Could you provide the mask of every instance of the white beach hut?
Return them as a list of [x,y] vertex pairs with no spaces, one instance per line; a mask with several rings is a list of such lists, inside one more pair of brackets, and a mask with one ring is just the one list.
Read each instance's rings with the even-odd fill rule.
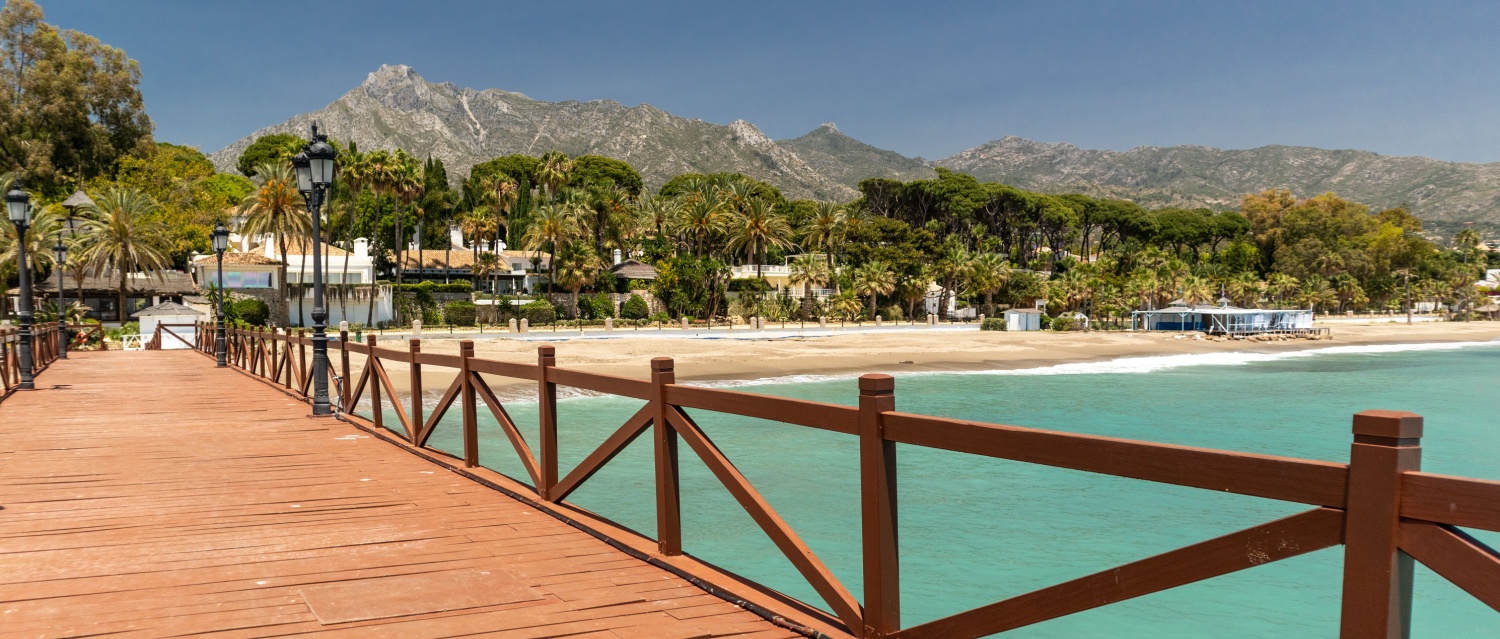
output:
[[1040,310],[1023,308],[1012,308],[1004,311],[1004,316],[1007,331],[1034,331],[1042,329],[1040,319],[1042,314]]
[[160,348],[165,350],[176,349],[190,349],[195,339],[196,330],[195,324],[203,318],[204,314],[185,305],[168,301],[146,308],[131,315],[140,322],[140,333],[147,342],[154,336],[159,325],[164,325]]

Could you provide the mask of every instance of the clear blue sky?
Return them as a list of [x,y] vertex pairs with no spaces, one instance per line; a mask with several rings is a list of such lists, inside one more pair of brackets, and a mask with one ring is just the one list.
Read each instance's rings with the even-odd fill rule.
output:
[[355,86],[382,63],[406,63],[429,80],[477,88],[502,88],[545,100],[615,99],[629,106],[646,102],[673,113],[720,123],[745,118],[776,139],[797,136],[828,120],[866,143],[936,159],[1008,135],[1115,150],[1144,145],[1198,144],[1229,148],[1284,144],[1359,149],[1460,161],[1500,161],[1500,2],[960,2],[895,4],[814,2],[358,2],[354,1],[40,0],[50,22],[96,35],[141,62],[146,106],[156,122],[158,139],[193,145],[210,152],[260,127],[321,107]]

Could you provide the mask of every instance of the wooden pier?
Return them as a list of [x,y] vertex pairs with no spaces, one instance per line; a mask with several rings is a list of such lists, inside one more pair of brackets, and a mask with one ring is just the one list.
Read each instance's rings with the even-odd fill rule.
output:
[[[151,345],[181,344],[189,350],[74,354],[37,377],[37,391],[9,393],[0,411],[0,636],[77,636],[94,634],[256,636],[338,631],[352,637],[785,637],[975,639],[1339,545],[1344,556],[1341,636],[1347,639],[1406,637],[1410,632],[1412,566],[1418,561],[1490,607],[1500,611],[1500,554],[1466,533],[1464,528],[1500,531],[1500,482],[1420,472],[1422,417],[1396,411],[1367,411],[1354,415],[1349,463],[1260,455],[899,413],[894,378],[863,375],[854,407],[676,384],[671,359],[654,358],[640,380],[561,368],[552,346],[541,346],[535,363],[478,359],[469,340],[450,353],[424,351],[419,339],[394,347],[340,337],[330,345],[331,368],[345,383],[330,389],[343,413],[337,419],[309,417],[311,341],[304,333],[232,329],[225,344],[231,367],[213,367],[214,333],[206,326],[158,328]],[[897,443],[1302,504],[1296,514],[935,620],[910,625],[901,619]],[[692,418],[700,412],[728,413],[839,433],[859,440],[863,596],[848,590]],[[679,455],[699,458],[819,595],[821,610],[697,560],[683,544],[678,481]],[[569,503],[566,497],[639,437],[649,437],[654,452],[657,530],[627,531]],[[647,403],[574,468],[558,466],[556,405],[559,385],[634,398]],[[504,477],[479,463],[480,411],[491,416],[526,470],[520,477]],[[504,378],[536,384],[539,401],[536,429],[518,427],[489,385]],[[450,411],[461,425],[463,450],[454,456],[426,446],[435,428]],[[423,394],[422,369],[447,368],[456,374],[436,402]],[[410,388],[396,389],[385,364],[407,368]]]
[[253,637],[313,633],[352,637],[439,637],[462,636],[630,638],[748,637],[775,639],[800,637],[547,514],[387,443],[346,422],[309,418],[309,407],[245,375],[217,368],[193,350],[173,351],[72,353],[37,377],[37,391],[17,392],[0,404],[0,631],[2,637],[169,636]]

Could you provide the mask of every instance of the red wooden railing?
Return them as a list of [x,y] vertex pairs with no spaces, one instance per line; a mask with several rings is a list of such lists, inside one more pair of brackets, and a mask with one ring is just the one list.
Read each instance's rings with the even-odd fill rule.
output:
[[[21,370],[19,352],[21,341],[19,328],[0,329],[0,400],[7,398],[21,385]],[[32,326],[32,355],[33,377],[38,376],[58,358],[60,333],[55,324],[44,323]]]
[[[419,340],[410,340],[404,350],[379,347],[373,335],[360,345],[342,335],[330,344],[331,369],[343,376],[341,406],[352,407],[368,390],[372,408],[370,420],[344,413],[348,421],[384,428],[383,402],[391,405],[406,445],[423,449],[437,424],[456,401],[462,413],[463,454],[452,465],[479,466],[477,406],[481,401],[494,416],[527,471],[537,500],[559,503],[649,428],[655,453],[658,551],[667,557],[683,554],[678,486],[678,440],[698,456],[805,578],[851,634],[868,638],[965,639],[986,636],[1338,545],[1345,545],[1341,637],[1405,637],[1410,624],[1413,557],[1495,610],[1500,610],[1500,555],[1458,527],[1500,531],[1500,482],[1420,473],[1422,417],[1407,412],[1367,411],[1354,415],[1350,462],[1346,464],[1171,445],[909,414],[895,411],[894,379],[884,374],[860,377],[858,407],[852,407],[676,384],[671,358],[652,359],[649,381],[558,368],[552,346],[540,346],[534,365],[475,358],[472,340],[462,340],[458,354],[423,353]],[[896,501],[898,443],[1309,505],[1301,513],[919,625],[902,628]],[[689,409],[734,414],[832,431],[859,437],[864,591],[862,604],[829,570],[687,413]],[[557,384],[639,399],[648,402],[577,466],[560,476],[557,457]],[[309,389],[308,337],[261,330],[230,330],[227,345],[231,365],[306,399]],[[538,384],[540,435],[534,452],[484,379],[485,374],[534,381]],[[458,370],[457,377],[430,411],[423,400],[421,370],[432,365]],[[405,362],[411,369],[410,402],[404,406],[381,361]],[[215,337],[206,324],[197,331],[201,351],[212,355]],[[364,355],[364,366],[352,377],[350,354]]]

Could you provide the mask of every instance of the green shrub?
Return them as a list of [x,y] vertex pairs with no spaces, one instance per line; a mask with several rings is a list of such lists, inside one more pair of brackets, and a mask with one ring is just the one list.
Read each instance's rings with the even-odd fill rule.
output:
[[1075,322],[1073,317],[1066,315],[1061,315],[1052,319],[1050,326],[1051,330],[1058,331],[1067,331],[1073,329]]
[[1041,313],[1039,317],[1039,330],[1048,330],[1050,327],[1052,320],[1053,319],[1044,313]]
[[664,311],[653,314],[648,317],[649,321],[654,323],[659,322],[671,322],[671,317]]
[[989,318],[985,318],[981,324],[980,330],[985,331],[1004,331],[1008,329],[1004,318],[996,317],[991,317]]
[[552,323],[556,320],[557,312],[554,306],[545,300],[538,299],[531,302],[525,305],[520,308],[520,316],[528,321],[529,325],[539,325]]
[[403,283],[397,290],[401,292],[451,293],[472,293],[474,289],[471,283],[467,281],[452,282],[444,284],[428,281],[417,283]]
[[615,305],[610,295],[605,293],[600,293],[589,296],[580,296],[579,303],[579,312],[582,318],[598,320],[615,316]]
[[642,296],[633,293],[625,302],[621,311],[621,317],[627,319],[641,320],[647,318],[650,314],[648,305]]
[[902,321],[905,319],[904,312],[899,305],[892,304],[884,309],[881,316],[884,321]]
[[270,312],[269,306],[263,301],[255,298],[244,298],[225,305],[226,315],[232,315],[236,319],[252,326],[265,326],[269,320]]
[[475,304],[469,301],[457,300],[447,303],[444,307],[443,314],[445,322],[450,325],[467,327],[474,326],[478,309]]

